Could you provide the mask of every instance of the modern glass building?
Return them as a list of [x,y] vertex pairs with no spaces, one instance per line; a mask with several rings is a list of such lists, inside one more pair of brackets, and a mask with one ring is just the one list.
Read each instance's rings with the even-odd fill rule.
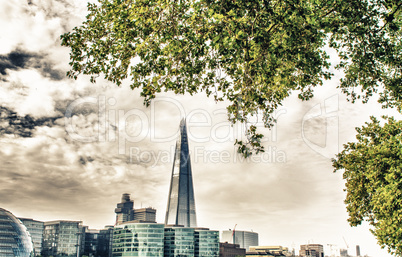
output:
[[19,218],[25,226],[30,234],[32,239],[34,250],[35,257],[36,256],[41,255],[42,247],[42,243],[44,227],[44,222],[26,218]]
[[29,233],[26,228],[20,220],[15,217],[12,213],[4,209],[0,208],[0,257],[28,257],[33,256],[33,245],[31,237]]
[[195,257],[195,242],[194,229],[185,227],[165,227],[164,244],[164,257]]
[[216,231],[204,229],[195,229],[194,233],[195,239],[195,256],[198,257],[218,257],[219,255],[219,231]]
[[259,245],[258,238],[258,233],[250,231],[244,231],[234,230],[236,231],[231,230],[227,230],[222,232],[222,238],[221,242],[227,242],[236,244],[240,244],[240,248],[245,248],[247,252],[248,251],[250,246],[257,246]]
[[164,224],[150,223],[141,223],[128,222],[115,226],[113,233],[112,257],[129,256],[152,256],[163,257],[164,251]]
[[175,154],[173,164],[169,194],[165,223],[167,225],[181,225],[185,227],[197,227],[195,204],[194,195],[192,175],[191,165],[188,142],[186,124],[185,118],[181,120],[180,127],[180,134],[176,143]]
[[79,256],[81,251],[80,247],[83,241],[82,236],[83,229],[82,226],[82,221],[67,221],[59,220],[57,221],[50,221],[44,223],[44,229],[42,251],[42,256],[52,256],[56,257],[61,256],[72,257]]

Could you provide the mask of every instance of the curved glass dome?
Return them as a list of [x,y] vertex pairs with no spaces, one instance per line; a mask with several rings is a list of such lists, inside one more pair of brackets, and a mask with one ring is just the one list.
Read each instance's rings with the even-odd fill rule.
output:
[[12,213],[4,209],[0,208],[0,257],[28,257],[33,256],[33,246],[32,242],[31,237],[26,228],[19,219],[15,217]]

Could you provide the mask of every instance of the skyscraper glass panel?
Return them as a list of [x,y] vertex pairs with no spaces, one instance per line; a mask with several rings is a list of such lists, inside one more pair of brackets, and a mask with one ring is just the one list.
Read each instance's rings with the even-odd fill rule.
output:
[[113,236],[112,257],[123,257],[150,256],[163,257],[164,245],[164,224],[148,223],[126,223],[114,227]]
[[176,144],[175,153],[172,171],[171,181],[169,193],[168,203],[165,221],[165,225],[181,225],[185,227],[197,227],[195,205],[192,174],[191,165],[188,142],[186,124],[185,119],[182,119],[180,126],[180,134]]
[[165,257],[195,257],[194,247],[195,243],[194,232],[194,228],[178,227],[165,227],[164,254]]
[[18,219],[10,212],[4,209],[0,208],[0,257],[28,257],[33,256],[33,245],[31,237],[26,228],[19,219]]

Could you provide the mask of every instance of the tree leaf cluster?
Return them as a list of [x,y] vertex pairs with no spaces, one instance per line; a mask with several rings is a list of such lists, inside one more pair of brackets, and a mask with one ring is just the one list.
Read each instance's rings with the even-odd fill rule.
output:
[[344,146],[344,150],[333,160],[333,164],[335,171],[344,170],[343,177],[346,181],[346,187],[347,195],[345,201],[349,215],[349,223],[353,226],[359,225],[364,221],[368,221],[373,227],[372,232],[376,237],[379,244],[383,247],[388,247],[389,252],[399,256],[402,255],[402,137],[402,121],[397,121],[393,118],[385,118],[383,126],[377,118],[372,117],[371,122],[367,122],[362,128],[357,128],[357,142],[351,142]]
[[70,47],[71,69],[67,75],[76,79],[79,74],[89,74],[93,83],[100,74],[119,86],[124,79],[130,78],[132,89],[139,88],[147,105],[161,91],[172,91],[178,94],[192,94],[203,91],[217,101],[228,101],[228,118],[233,123],[245,123],[251,135],[245,143],[237,142],[244,147],[242,153],[263,151],[262,144],[251,144],[249,138],[262,135],[251,129],[250,117],[258,115],[268,128],[274,124],[273,112],[293,91],[297,92],[300,99],[307,100],[313,96],[313,88],[322,84],[324,79],[331,79],[329,56],[325,50],[325,46],[335,48],[342,61],[336,68],[344,70],[346,75],[339,85],[352,101],[361,98],[365,101],[374,93],[380,92],[384,106],[397,106],[400,100],[399,87],[401,80],[401,5],[398,1],[338,0],[311,0],[307,1],[293,0],[232,1],[188,0],[178,1],[156,0],[149,1],[137,0],[100,0],[96,3],[88,5],[89,13],[85,22],[71,32],[61,35],[62,45]]

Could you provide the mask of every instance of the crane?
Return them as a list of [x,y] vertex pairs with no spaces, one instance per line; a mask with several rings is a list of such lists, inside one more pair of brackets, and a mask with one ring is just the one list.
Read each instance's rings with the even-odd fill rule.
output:
[[232,236],[233,240],[233,244],[235,244],[235,230],[237,225],[236,223],[233,229]]
[[346,241],[344,237],[343,238],[343,239],[347,247],[348,250],[349,246]]

